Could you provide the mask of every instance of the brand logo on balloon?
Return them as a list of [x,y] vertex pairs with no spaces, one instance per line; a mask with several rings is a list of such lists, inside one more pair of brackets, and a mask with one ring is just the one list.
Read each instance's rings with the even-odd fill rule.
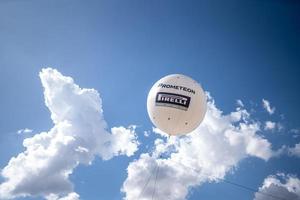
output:
[[156,96],[156,101],[155,101],[157,106],[162,106],[171,107],[183,110],[187,110],[190,104],[190,97],[179,94],[170,93],[162,92],[158,92]]
[[161,83],[157,86],[163,88],[171,88],[173,89],[185,91],[193,94],[197,93],[195,91],[195,90],[192,89],[187,87],[175,85]]

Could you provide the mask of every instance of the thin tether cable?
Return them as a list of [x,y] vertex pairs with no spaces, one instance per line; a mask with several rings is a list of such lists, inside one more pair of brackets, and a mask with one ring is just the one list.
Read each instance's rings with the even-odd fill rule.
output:
[[[150,181],[151,177],[152,177],[153,173],[150,173],[150,174],[147,181],[146,182],[143,187],[143,188],[140,193],[138,197],[139,200],[144,191],[146,187]],[[156,169],[158,166],[157,164],[157,166]]]
[[[276,196],[269,193],[259,191],[253,188],[243,185],[224,179],[216,177],[213,177],[225,183],[241,188],[248,191],[258,193],[265,196],[271,197],[275,199],[282,200],[289,200],[283,197]],[[155,170],[156,172],[153,192],[152,195],[152,200],[154,199],[154,197],[156,190],[157,179],[159,170],[159,165],[157,165]],[[143,187],[143,188],[140,194],[138,199],[140,199],[140,198],[150,181],[152,176],[153,176],[153,173],[151,173],[148,179]],[[196,171],[199,171],[194,168],[184,165],[181,163],[172,160],[168,160],[173,162],[175,162],[174,163],[182,165],[183,167],[193,169],[191,170],[198,172]]]
[[155,179],[153,192],[152,195],[152,200],[154,199],[154,196],[156,191],[156,187],[157,179],[159,171],[159,166],[157,163],[156,174]]
[[[276,196],[268,193],[259,191],[253,188],[246,186],[236,183],[235,183],[231,181],[229,181],[225,179],[214,177],[215,178],[219,180],[224,182],[225,183],[230,184],[243,189],[246,190],[253,192],[254,192],[258,193],[262,195],[271,197],[275,199],[282,200],[289,200],[283,197]],[[182,165],[184,167],[189,168],[196,172],[199,171],[193,168],[182,164],[172,160],[168,160],[178,164]]]
[[220,180],[224,182],[225,183],[233,185],[249,191],[259,193],[263,195],[271,197],[276,199],[283,200],[288,200],[284,198],[283,197],[275,196],[271,194],[259,191],[255,189],[251,188],[247,186],[242,185],[237,183],[232,182],[225,179],[217,178]]

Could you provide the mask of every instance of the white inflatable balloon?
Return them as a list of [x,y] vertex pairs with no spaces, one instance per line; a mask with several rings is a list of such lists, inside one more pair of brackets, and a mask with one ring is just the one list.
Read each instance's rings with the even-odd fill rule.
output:
[[147,102],[147,108],[149,116],[153,124],[158,128],[164,132],[170,135],[177,135],[186,134],[194,130],[202,121],[205,115],[206,111],[206,96],[204,92],[199,83],[187,76],[178,74],[173,74],[164,77],[155,83],[151,89],[148,95]]

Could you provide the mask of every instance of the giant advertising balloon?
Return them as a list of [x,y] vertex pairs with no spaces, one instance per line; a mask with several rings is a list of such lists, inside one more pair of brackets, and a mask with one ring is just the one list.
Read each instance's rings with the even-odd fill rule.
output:
[[147,102],[147,108],[149,116],[153,124],[158,128],[164,132],[170,135],[177,135],[186,134],[194,130],[202,121],[205,115],[206,111],[206,96],[204,92],[199,83],[187,76],[179,74],[173,74],[164,77],[155,83],[151,89],[148,95]]

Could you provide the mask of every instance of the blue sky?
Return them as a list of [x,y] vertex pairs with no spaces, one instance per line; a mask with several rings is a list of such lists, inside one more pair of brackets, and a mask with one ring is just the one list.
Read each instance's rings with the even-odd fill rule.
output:
[[[44,102],[43,88],[38,74],[43,67],[53,67],[64,75],[72,77],[81,88],[93,88],[99,92],[103,103],[104,118],[109,127],[137,125],[136,133],[141,144],[133,156],[118,156],[106,161],[97,156],[90,166],[80,165],[75,168],[70,178],[74,185],[74,191],[78,193],[82,199],[90,200],[103,199],[121,199],[125,195],[119,191],[127,177],[127,166],[133,161],[139,158],[141,153],[149,152],[154,148],[153,141],[161,136],[151,132],[149,137],[145,137],[143,131],[152,131],[152,125],[147,115],[146,100],[148,92],[154,82],[166,74],[180,73],[190,76],[199,82],[212,96],[218,109],[227,114],[236,110],[236,99],[242,100],[252,119],[261,123],[262,128],[257,134],[267,139],[272,145],[274,152],[284,145],[291,148],[300,142],[299,96],[300,86],[300,37],[300,3],[296,1],[239,1],[235,0],[225,1],[105,1],[0,1],[0,89],[1,93],[0,108],[2,114],[0,118],[0,169],[4,168],[12,157],[23,151],[22,140],[44,131],[49,131],[53,126],[49,111]],[[265,160],[251,156],[239,161],[237,166],[230,173],[226,174],[226,179],[257,189],[262,185],[265,178],[280,172],[294,175],[300,178],[299,157],[285,154]],[[254,193],[249,192],[225,183],[206,183],[192,189],[186,199],[254,199]],[[262,124],[269,120],[284,127],[271,131],[265,131]],[[271,115],[262,107],[262,99],[268,100],[275,109],[275,113]],[[33,129],[32,133],[17,134],[17,131],[26,128]],[[26,197],[25,199],[44,199],[41,197]]]

